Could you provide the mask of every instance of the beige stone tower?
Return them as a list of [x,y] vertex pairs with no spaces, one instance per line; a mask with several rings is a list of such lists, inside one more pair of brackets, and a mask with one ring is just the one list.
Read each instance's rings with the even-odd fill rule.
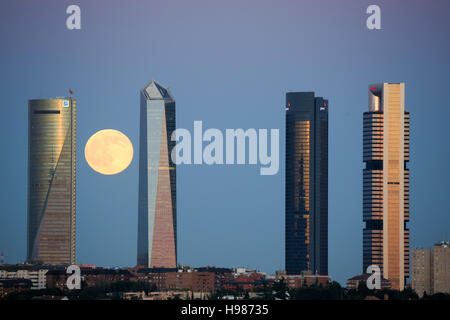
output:
[[409,113],[405,111],[405,83],[382,83],[369,86],[369,111],[364,113],[363,136],[363,159],[365,166],[363,173],[363,219],[365,226],[363,233],[363,272],[370,265],[378,265],[381,269],[383,277],[390,280],[394,289],[402,290],[405,286],[405,279],[409,277],[409,230],[406,226],[409,219],[409,170],[407,166],[409,159]]

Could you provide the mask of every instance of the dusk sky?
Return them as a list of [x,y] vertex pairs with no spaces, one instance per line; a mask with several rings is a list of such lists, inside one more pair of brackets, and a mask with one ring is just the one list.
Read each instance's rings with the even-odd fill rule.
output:
[[[169,87],[176,101],[177,127],[193,131],[193,120],[203,120],[203,129],[280,128],[280,171],[274,176],[260,176],[258,165],[181,165],[177,167],[178,262],[184,265],[255,268],[270,273],[284,268],[284,187],[285,93],[289,91],[311,91],[329,100],[329,271],[331,278],[344,284],[346,279],[362,272],[362,116],[368,107],[368,84],[382,82],[405,82],[405,107],[411,114],[411,223],[411,247],[429,247],[440,240],[450,240],[449,100],[450,48],[450,0],[374,1],[274,1],[201,0],[181,1],[45,1],[1,0],[0,5],[0,129],[1,139],[0,178],[0,248],[9,264],[26,260],[27,210],[28,99],[65,96],[71,88],[77,101],[77,263],[101,266],[135,266],[137,250],[139,121],[139,91],[152,78]],[[116,129],[128,136],[134,147],[134,158],[130,166],[119,175],[105,176],[92,170],[84,158],[84,147],[90,136],[101,129]],[[66,9],[72,3],[81,7],[81,30],[67,30]],[[368,30],[366,9],[371,3],[381,6],[381,30]]]

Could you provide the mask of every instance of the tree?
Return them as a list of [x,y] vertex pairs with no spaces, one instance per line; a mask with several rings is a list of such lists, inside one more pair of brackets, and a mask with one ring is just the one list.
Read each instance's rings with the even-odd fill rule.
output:
[[331,281],[327,286],[327,288],[329,295],[328,299],[333,300],[342,300],[344,296],[344,290],[338,282],[334,281]]
[[285,279],[281,279],[280,281],[274,283],[273,287],[273,291],[275,291],[275,297],[281,299],[286,299],[286,294],[288,291],[287,285],[286,284]]

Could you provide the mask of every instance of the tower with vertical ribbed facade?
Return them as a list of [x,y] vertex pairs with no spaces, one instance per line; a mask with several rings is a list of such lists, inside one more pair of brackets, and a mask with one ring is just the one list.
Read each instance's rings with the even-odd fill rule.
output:
[[39,99],[29,100],[28,110],[29,114],[28,151],[28,227],[27,260],[31,262],[41,262],[47,264],[75,264],[76,228],[76,104],[76,100],[71,98],[58,98],[54,99]]
[[176,198],[176,167],[171,158],[170,153],[176,143],[170,139],[175,129],[175,101],[169,90],[153,80],[141,89],[140,116],[140,147],[139,170],[138,237],[138,249],[137,264],[141,266],[173,268],[177,266]]
[[369,111],[363,114],[363,160],[365,164],[363,171],[363,220],[365,224],[363,232],[363,272],[366,272],[368,266],[373,265],[379,266],[383,277],[391,281],[393,289],[402,290],[409,275],[409,230],[407,226],[409,219],[409,170],[407,165],[409,158],[410,115],[405,109],[405,83],[381,83],[369,86]]
[[315,97],[314,92],[288,92],[286,96],[286,166],[285,189],[285,264],[287,274],[300,274],[304,271],[327,276],[328,272],[328,101],[320,97]]

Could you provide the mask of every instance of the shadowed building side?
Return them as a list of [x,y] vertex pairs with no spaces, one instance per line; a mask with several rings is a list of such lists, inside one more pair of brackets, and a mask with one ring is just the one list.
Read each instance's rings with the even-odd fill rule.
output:
[[141,266],[173,268],[177,266],[176,210],[176,168],[170,156],[170,152],[175,144],[171,139],[172,133],[175,129],[175,102],[170,92],[155,81],[151,81],[141,91],[140,122],[140,154],[139,163],[138,250],[137,264]]
[[75,264],[75,254],[76,192],[76,100],[69,98],[57,99],[38,99],[29,101],[28,172],[28,229],[27,260],[34,262],[39,261],[46,264]]

